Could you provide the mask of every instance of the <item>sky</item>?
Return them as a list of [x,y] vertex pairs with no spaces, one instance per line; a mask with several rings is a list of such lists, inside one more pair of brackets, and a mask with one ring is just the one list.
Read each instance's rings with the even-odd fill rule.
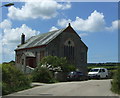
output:
[[[73,28],[81,38],[81,39],[88,47],[88,63],[97,63],[114,62],[118,62],[118,29],[120,28],[118,25],[119,20],[118,19],[118,3],[116,2],[57,2],[53,0],[48,0],[50,1],[44,0],[40,2],[14,2],[14,6],[8,7],[2,7],[1,10],[2,16],[2,20],[0,20],[0,39],[1,37],[0,43],[2,47],[0,47],[2,51],[0,51],[0,55],[2,55],[2,60],[1,58],[0,63],[4,62],[8,62],[12,60],[15,60],[15,51],[14,51],[20,43],[21,34],[24,33],[26,36],[26,40],[32,36],[48,32],[49,31],[60,29],[64,28],[68,26],[69,22]],[[7,2],[2,2],[2,5],[9,3]]]

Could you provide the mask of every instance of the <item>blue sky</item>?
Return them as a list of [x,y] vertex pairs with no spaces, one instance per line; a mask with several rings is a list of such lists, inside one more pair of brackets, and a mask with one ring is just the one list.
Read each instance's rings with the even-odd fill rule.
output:
[[[73,28],[80,36],[82,40],[88,47],[88,61],[89,63],[94,62],[100,63],[107,62],[117,62],[118,60],[118,3],[116,2],[64,2],[57,2],[53,0],[52,0],[48,4],[48,2],[43,0],[40,4],[40,2],[16,2],[14,3],[15,5],[8,8],[3,7],[2,10],[2,21],[0,21],[0,28],[2,31],[2,36],[0,36],[2,40],[2,45],[3,45],[1,54],[3,54],[2,57],[2,61],[5,62],[9,61],[14,60],[15,56],[14,50],[20,42],[20,35],[24,32],[26,36],[26,40],[32,36],[37,35],[41,33],[45,33],[49,31],[64,28],[68,25],[69,21],[70,22]],[[5,4],[8,2],[4,2],[1,4]]]

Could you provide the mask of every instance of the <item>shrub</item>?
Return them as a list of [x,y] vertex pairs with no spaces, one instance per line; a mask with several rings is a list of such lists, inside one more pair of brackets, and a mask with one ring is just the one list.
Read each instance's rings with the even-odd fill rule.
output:
[[64,72],[76,71],[74,70],[76,70],[75,66],[74,66],[70,64],[69,64],[65,66],[62,67],[64,68],[62,68]]
[[48,83],[52,82],[53,78],[52,74],[47,68],[41,67],[40,66],[34,70],[32,74],[33,78],[33,81],[38,82]]
[[109,78],[113,79],[115,75],[117,70],[108,70],[109,74]]
[[115,74],[113,78],[112,85],[112,86],[111,90],[116,93],[120,94],[120,65],[119,67]]
[[33,74],[33,81],[39,82],[50,83],[58,82],[57,78],[53,75],[55,75],[54,72],[61,72],[66,73],[70,71],[74,71],[76,69],[75,66],[71,65],[73,64],[68,64],[67,59],[64,57],[51,56],[47,56],[43,58],[40,63],[38,67],[39,68],[36,68],[32,74]]
[[19,70],[14,66],[13,66],[10,64],[3,64],[2,67],[2,94],[4,95],[9,94],[13,92],[25,89],[30,87],[30,83],[31,83],[30,79]]
[[74,71],[75,70],[75,66],[73,66],[73,65],[68,63],[67,59],[64,57],[51,56],[47,56],[43,58],[40,64],[40,66],[45,65],[46,65],[46,66],[49,70],[48,66],[50,65],[52,69],[52,71],[61,71],[58,69],[59,70],[55,70],[53,69],[59,68],[64,72]]

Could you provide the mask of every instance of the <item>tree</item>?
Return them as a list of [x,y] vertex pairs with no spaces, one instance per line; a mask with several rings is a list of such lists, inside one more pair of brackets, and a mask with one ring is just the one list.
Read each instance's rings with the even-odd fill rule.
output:
[[60,57],[60,58],[56,56],[46,56],[48,57],[44,57],[41,61],[40,65],[41,67],[45,67],[52,71],[61,71],[65,72],[74,71],[75,70],[75,66],[72,65],[68,63],[66,58],[64,57]]

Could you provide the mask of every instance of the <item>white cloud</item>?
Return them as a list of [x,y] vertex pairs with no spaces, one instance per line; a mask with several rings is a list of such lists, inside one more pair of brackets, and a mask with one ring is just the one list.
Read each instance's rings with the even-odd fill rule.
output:
[[115,30],[120,29],[120,20],[117,20],[113,21],[111,26],[110,27],[106,27],[107,32],[108,31],[112,31],[111,32]]
[[58,20],[58,25],[62,27],[64,27],[68,26],[68,23],[72,23],[72,20],[68,19],[69,20],[65,19],[60,19],[62,20]]
[[88,36],[88,34],[86,33],[80,33],[79,36],[81,37]]
[[71,8],[71,5],[69,1],[68,3],[60,4],[57,5],[58,8],[63,10]]
[[89,17],[85,20],[79,17],[76,17],[75,21],[73,21],[69,19],[64,19],[58,20],[58,25],[62,27],[64,27],[68,25],[68,23],[72,23],[71,24],[75,30],[81,31],[92,32],[96,32],[104,30],[105,24],[104,16],[103,13],[100,13],[95,10],[93,13],[92,12],[90,16],[87,16]]
[[54,26],[52,26],[49,31],[59,30],[58,29],[58,28]]
[[[5,25],[4,28],[2,28],[3,29],[3,36],[1,37],[0,38],[2,39],[0,42],[3,46],[2,46],[2,50],[4,50],[0,53],[2,55],[3,52],[3,57],[4,55],[7,56],[7,55],[10,55],[8,57],[11,57],[12,56],[13,59],[13,56],[14,56],[14,51],[17,47],[16,47],[17,45],[20,44],[21,41],[20,41],[21,40],[21,35],[23,33],[26,35],[26,39],[30,38],[32,36],[36,35],[37,33],[40,33],[38,31],[35,30],[32,30],[31,28],[28,27],[28,26],[26,26],[26,24],[24,24],[21,27],[18,27],[18,28],[12,28],[12,24],[11,21],[5,20],[2,22],[2,23],[4,23],[4,21],[7,21],[6,23],[6,25],[9,25],[9,29],[8,26],[6,26],[6,28],[5,28]],[[10,23],[11,25],[9,25]],[[6,58],[5,56],[4,58]]]
[[23,8],[17,8],[13,6],[9,7],[8,10],[8,17],[12,19],[24,20],[27,19],[31,18],[32,19],[40,18],[45,19],[49,19],[54,17],[58,14],[57,13],[58,8],[59,10],[63,10],[71,8],[71,4],[69,3],[62,4],[58,3],[54,0],[43,0],[39,2],[26,2],[24,6],[21,7]]
[[[0,65],[2,61],[2,41],[0,40]],[[0,34],[0,39],[3,39],[2,38],[2,34]]]
[[11,28],[11,24],[13,23],[9,22],[11,21],[6,19],[4,21],[0,23],[0,28],[4,29],[5,28]]
[[4,30],[3,43],[4,44],[16,44],[17,42],[17,45],[19,41],[20,43],[20,37],[23,32],[26,36],[26,39],[30,37],[35,35],[37,31],[33,30],[25,25],[24,23],[21,27],[17,28],[13,29],[15,28],[5,29]]

